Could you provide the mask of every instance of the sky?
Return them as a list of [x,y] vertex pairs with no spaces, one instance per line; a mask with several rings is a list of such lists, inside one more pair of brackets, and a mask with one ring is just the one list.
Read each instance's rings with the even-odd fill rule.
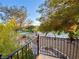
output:
[[34,24],[38,24],[40,22],[36,21],[36,17],[37,18],[41,15],[35,11],[39,9],[37,8],[45,1],[43,0],[0,0],[0,4],[2,4],[4,6],[24,6],[27,10],[29,20],[30,19],[34,21]]

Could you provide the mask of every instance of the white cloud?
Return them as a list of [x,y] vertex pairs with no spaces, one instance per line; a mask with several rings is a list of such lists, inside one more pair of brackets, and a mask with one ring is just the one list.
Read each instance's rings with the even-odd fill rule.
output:
[[35,21],[31,24],[35,26],[39,26],[41,23],[42,22],[36,21]]

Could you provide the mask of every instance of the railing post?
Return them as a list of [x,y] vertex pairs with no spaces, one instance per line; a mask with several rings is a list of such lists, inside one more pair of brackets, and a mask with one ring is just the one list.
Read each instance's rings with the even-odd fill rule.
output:
[[0,54],[0,59],[2,59],[2,54]]
[[37,37],[37,55],[39,55],[39,34]]

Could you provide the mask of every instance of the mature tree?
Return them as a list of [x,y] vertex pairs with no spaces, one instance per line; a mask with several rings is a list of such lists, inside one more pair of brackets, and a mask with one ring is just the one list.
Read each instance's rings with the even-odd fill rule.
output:
[[[55,32],[60,31],[60,32],[63,31],[69,33],[69,36],[72,40],[72,38],[79,33],[77,33],[79,30],[79,11],[78,13],[79,9],[79,1],[77,0],[49,0],[51,1],[47,0],[47,4],[45,6],[44,4],[43,10],[40,8],[42,11],[40,12],[47,10],[49,10],[49,11],[45,13],[47,15],[44,15],[43,19],[44,20],[45,21],[43,21],[41,25],[43,26],[40,26],[40,30],[42,27],[43,30],[48,31],[57,31]],[[45,27],[49,29],[48,30],[44,29]],[[46,9],[45,8],[45,7],[49,7]],[[46,20],[45,20],[44,19],[48,19]]]
[[[16,18],[16,21],[19,25],[20,23],[20,27],[21,25],[24,21],[26,17],[27,12],[26,14],[26,9],[22,6],[18,8],[19,7],[14,6],[12,7],[0,6],[0,9],[1,19],[6,22],[10,19],[12,18]],[[4,15],[3,16],[3,14],[4,14]]]

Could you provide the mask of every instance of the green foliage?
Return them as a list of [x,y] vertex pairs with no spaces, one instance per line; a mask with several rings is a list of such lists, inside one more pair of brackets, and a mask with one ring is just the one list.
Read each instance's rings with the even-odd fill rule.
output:
[[[42,20],[42,19],[45,21],[42,21],[42,23],[41,23],[40,28],[39,28],[40,30],[43,31],[43,32],[46,31],[47,32],[47,31],[50,32],[50,31],[59,31],[60,32],[64,31],[65,32],[69,33],[69,35],[73,36],[73,35],[76,35],[75,33],[79,31],[77,31],[79,29],[79,1],[78,0],[51,0],[49,1],[47,0],[49,2],[45,5],[42,6],[43,7],[43,10],[40,12],[41,13],[41,15],[43,15],[43,16],[41,16],[41,18],[40,19]],[[46,11],[47,10],[48,12],[43,12],[43,11]],[[73,35],[71,34],[72,31]],[[47,7],[47,9],[45,9]],[[42,11],[43,13],[41,13]],[[48,6],[48,7],[47,6]],[[41,9],[41,8],[40,9]],[[49,10],[49,11],[48,10]],[[42,18],[43,17],[43,18]]]
[[4,56],[6,56],[11,53],[19,47],[20,47],[17,42],[16,39],[17,34],[18,36],[18,31],[16,30],[18,30],[22,27],[22,23],[23,23],[27,15],[25,14],[27,13],[24,7],[22,6],[17,8],[16,6],[12,7],[2,6],[1,7],[0,9],[3,11],[0,11],[1,13],[0,14],[4,13],[5,15],[4,17],[2,14],[1,19],[1,21],[2,19],[4,23],[0,23],[0,53]]
[[13,29],[17,28],[13,25],[15,24],[11,22],[9,22],[5,24],[0,24],[0,53],[4,55],[2,56],[6,56],[12,52],[17,48],[19,47],[19,46],[16,41],[16,37],[18,33]]
[[31,49],[28,50],[26,56],[27,54],[26,58],[29,59],[34,59],[34,55]]
[[[30,49],[28,49],[25,47],[24,46],[23,51],[20,51],[18,52],[19,54],[18,53],[19,57],[18,55],[19,59],[35,59],[35,55],[34,55],[32,50]],[[17,59],[17,55],[15,54],[12,59]]]

